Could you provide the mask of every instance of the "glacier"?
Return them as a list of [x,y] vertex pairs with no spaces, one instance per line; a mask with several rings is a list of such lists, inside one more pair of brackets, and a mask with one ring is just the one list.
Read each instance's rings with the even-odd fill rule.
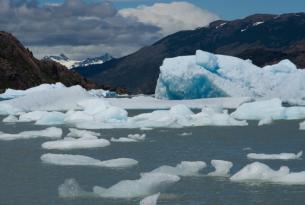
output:
[[[244,60],[236,57],[221,55],[217,55],[204,51],[198,50],[194,56],[183,56],[165,59],[160,69],[160,73],[155,91],[156,98],[177,100],[186,99],[208,98],[215,97],[252,97],[257,98],[262,97],[275,98],[279,98],[283,100],[302,99],[305,97],[305,71],[297,68],[293,63],[288,60],[283,60],[277,64],[266,66],[262,68],[255,65],[249,60]],[[289,81],[289,86],[286,85]]]

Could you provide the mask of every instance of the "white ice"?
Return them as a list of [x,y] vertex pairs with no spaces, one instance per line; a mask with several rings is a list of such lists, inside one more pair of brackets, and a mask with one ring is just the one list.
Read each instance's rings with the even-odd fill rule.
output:
[[61,184],[58,188],[58,193],[60,197],[65,198],[74,198],[91,195],[90,193],[86,192],[82,189],[81,188],[78,183],[75,179],[66,179],[63,184]]
[[43,154],[41,157],[42,162],[55,165],[68,166],[94,166],[98,167],[115,168],[126,168],[134,166],[138,164],[138,161],[128,158],[121,158],[104,161],[103,161],[86,156],[82,155],[59,154],[53,154],[49,153],[47,154]]
[[303,155],[303,151],[301,151],[296,154],[294,153],[289,153],[271,154],[263,154],[251,153],[247,154],[247,158],[249,159],[264,160],[290,160],[301,159],[302,155]]
[[146,136],[146,134],[128,134],[128,138],[138,141],[141,141],[145,140]]
[[61,140],[53,141],[46,142],[42,144],[42,148],[50,150],[52,149],[55,150],[63,150],[80,149],[99,148],[106,147],[110,145],[110,143],[108,140],[104,139],[97,139],[88,138],[90,139],[82,138],[76,139],[68,137],[65,138]]
[[[262,97],[286,99],[301,99],[305,97],[304,87],[305,89],[305,71],[301,69],[297,69],[295,65],[289,60],[284,60],[274,65],[261,68],[255,65],[249,60],[245,60],[235,57],[230,56],[218,55],[198,50],[194,56],[183,56],[165,59],[160,69],[160,73],[155,92],[156,97],[162,99],[190,99],[214,97],[223,97],[227,96],[236,97]],[[289,86],[286,85],[289,81]]]
[[5,117],[2,121],[6,123],[13,123],[18,122],[18,118],[17,117],[13,115],[8,115],[10,116]]
[[233,117],[240,120],[255,120],[268,121],[268,119],[279,120],[286,120],[305,119],[305,107],[284,107],[282,106],[282,102],[280,99],[274,98],[276,99],[258,101],[254,102],[246,103],[243,104],[234,111],[231,115]]
[[42,84],[38,86],[30,88],[25,90],[21,90],[7,89],[6,90],[4,93],[0,94],[0,98],[7,99],[11,99],[27,95],[35,92],[46,91],[56,89],[64,88],[65,86],[61,83],[58,83],[54,84]]
[[161,190],[179,181],[180,179],[178,176],[174,175],[159,173],[145,173],[147,174],[142,174],[140,178],[136,180],[125,180],[121,181],[114,185],[108,188],[105,188],[97,186],[94,187],[93,190],[94,193],[101,197],[110,198],[128,198],[143,197],[157,193]]
[[165,165],[155,169],[149,173],[160,173],[176,175],[181,176],[198,176],[203,169],[207,166],[205,162],[199,161],[189,162],[191,161],[183,161],[179,164],[178,164],[174,167]]
[[101,136],[101,134],[96,132],[85,130],[81,130],[73,128],[69,128],[69,134],[68,132],[67,137],[78,138],[95,139],[100,136]]
[[230,171],[233,166],[233,163],[229,161],[217,160],[212,160],[211,163],[212,165],[215,169],[215,171],[209,173],[208,175],[211,176],[215,176],[224,177],[229,176]]
[[40,138],[58,139],[61,138],[62,134],[62,129],[54,127],[51,127],[43,130],[27,131],[26,131],[14,134],[12,134],[0,132],[0,140],[10,141],[11,140],[27,139]]
[[113,137],[109,140],[112,142],[138,142],[138,140],[133,139],[125,137],[115,138]]
[[290,172],[290,169],[286,166],[282,166],[279,170],[275,170],[271,169],[268,165],[258,162],[254,162],[251,164],[247,165],[229,179],[232,181],[239,182],[262,182],[277,183],[289,185],[304,185],[305,183],[305,171],[297,172]]
[[140,201],[139,205],[157,205],[157,202],[160,195],[160,193],[159,193],[146,197]]

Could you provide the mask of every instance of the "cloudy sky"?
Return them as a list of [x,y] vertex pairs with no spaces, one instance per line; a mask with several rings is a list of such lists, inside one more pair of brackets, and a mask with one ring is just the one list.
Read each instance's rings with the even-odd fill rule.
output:
[[211,22],[218,19],[232,19],[244,17],[251,14],[258,13],[273,13],[277,14],[281,13],[305,11],[305,5],[303,0],[229,0],[186,0],[182,1],[160,0],[113,0],[109,1],[93,0],[0,0],[0,26],[1,30],[10,32],[17,36],[25,45],[31,49],[36,57],[40,58],[46,55],[56,55],[63,53],[73,59],[82,59],[87,57],[98,56],[106,52],[118,57],[128,54],[144,46],[152,43],[163,37],[181,30],[193,29],[207,25]]

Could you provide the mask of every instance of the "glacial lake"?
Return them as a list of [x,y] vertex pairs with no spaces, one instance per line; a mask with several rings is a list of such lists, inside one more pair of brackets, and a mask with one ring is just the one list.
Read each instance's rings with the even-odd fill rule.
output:
[[[84,190],[91,191],[94,186],[108,187],[122,180],[129,179],[138,179],[141,172],[148,172],[162,165],[170,165],[174,166],[182,161],[205,161],[209,166],[203,170],[203,176],[195,177],[181,177],[180,181],[170,186],[166,190],[162,190],[158,205],[222,205],[226,204],[235,205],[278,205],[285,204],[303,205],[305,201],[305,185],[283,185],[266,183],[252,184],[231,182],[229,178],[204,176],[207,173],[213,170],[210,163],[212,159],[230,160],[234,165],[230,173],[234,174],[244,166],[254,161],[246,158],[248,152],[263,153],[297,152],[305,149],[305,132],[298,129],[299,121],[278,121],[271,125],[258,127],[256,122],[251,122],[249,126],[241,127],[198,127],[178,129],[156,129],[143,131],[138,129],[120,129],[98,130],[105,139],[125,137],[129,134],[146,133],[147,137],[144,142],[132,143],[113,143],[109,146],[104,148],[66,151],[57,151],[43,150],[40,145],[47,139],[36,139],[7,141],[0,141],[0,205],[7,205],[134,205],[139,204],[140,198],[130,199],[107,199],[95,197],[72,198],[68,199],[58,197],[58,186],[67,179],[74,178]],[[132,158],[139,161],[138,166],[125,169],[111,169],[95,167],[65,167],[45,164],[41,162],[40,156],[45,153],[54,153],[77,154],[85,155],[102,160],[124,157]],[[305,171],[304,159],[287,161],[275,160],[268,160],[260,161],[277,170],[282,165],[288,166],[293,171]],[[15,133],[28,130],[37,130],[46,128],[46,126],[36,126],[30,123],[5,124],[1,123],[0,130],[4,132]],[[64,126],[56,126],[64,128],[64,137],[68,132],[68,128]],[[187,136],[181,136],[181,133],[193,133]]]

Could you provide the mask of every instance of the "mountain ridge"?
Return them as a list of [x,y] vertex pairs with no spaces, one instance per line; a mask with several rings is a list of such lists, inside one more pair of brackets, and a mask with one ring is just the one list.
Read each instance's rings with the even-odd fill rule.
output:
[[159,74],[159,68],[165,58],[187,55],[192,55],[198,49],[219,54],[230,55],[245,59],[251,59],[255,65],[262,66],[276,63],[284,59],[288,59],[301,68],[305,68],[305,13],[291,13],[289,14],[276,15],[266,14],[257,14],[241,19],[230,21],[219,20],[211,23],[208,27],[200,28],[188,31],[181,31],[168,36],[149,46],[144,47],[132,54],[118,59],[111,60],[101,65],[92,65],[88,70],[74,69],[79,73],[97,83],[102,82],[114,86],[118,86],[127,88],[129,92],[134,94],[138,93],[153,94]]

